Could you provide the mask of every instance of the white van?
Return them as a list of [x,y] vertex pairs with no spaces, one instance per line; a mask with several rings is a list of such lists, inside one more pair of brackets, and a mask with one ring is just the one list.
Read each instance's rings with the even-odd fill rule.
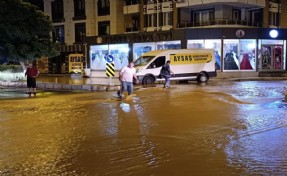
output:
[[158,50],[152,51],[145,53],[138,58],[135,62],[135,66],[137,75],[142,84],[149,84],[153,83],[157,81],[163,81],[164,79],[159,77],[160,71],[162,67],[166,62],[166,61],[170,60],[170,67],[174,74],[171,78],[171,80],[196,80],[199,82],[207,82],[210,77],[216,77],[217,75],[215,65],[215,54],[214,50],[208,49],[182,49],[178,50]]

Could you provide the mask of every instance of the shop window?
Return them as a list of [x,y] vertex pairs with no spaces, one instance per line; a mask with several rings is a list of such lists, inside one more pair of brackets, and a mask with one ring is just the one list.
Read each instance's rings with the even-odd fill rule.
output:
[[74,0],[74,18],[72,19],[77,20],[81,20],[86,18],[85,9],[85,0]]
[[204,48],[204,40],[188,40],[187,48],[190,49],[197,49]]
[[165,56],[160,56],[162,57],[159,57],[152,62],[148,67],[148,69],[152,69],[162,67],[165,63],[166,59]]
[[119,70],[125,66],[127,66],[129,64],[129,60],[128,58],[130,49],[129,48],[128,44],[112,44],[114,45],[109,45],[109,54],[113,56],[115,65],[115,69],[118,70]]
[[54,42],[58,42],[62,44],[66,43],[65,42],[65,37],[64,37],[65,35],[64,30],[64,26],[62,25],[60,26],[54,26],[54,32],[52,34],[53,40]]
[[75,42],[78,43],[83,42],[86,35],[86,27],[85,25],[87,24],[83,23],[76,23],[75,26]]
[[143,54],[150,51],[155,50],[155,46],[156,44],[155,42],[152,42],[148,43],[134,43],[133,46],[133,60],[135,60],[141,56]]
[[101,70],[105,70],[106,66],[106,57],[107,55],[111,55],[113,57],[116,71],[117,70],[119,70],[125,66],[127,66],[129,62],[128,58],[129,52],[130,48],[129,50],[128,44],[116,44],[112,45],[99,45],[91,46],[90,51],[91,65],[91,69]]
[[64,19],[64,11],[63,0],[56,0],[52,2],[51,1],[52,15],[52,21],[55,22],[62,22]]
[[219,70],[221,69],[221,40],[217,40],[216,39],[212,40],[188,40],[187,44],[187,48],[190,49],[198,49],[202,48],[209,49],[213,49],[215,52],[216,65],[216,69]]
[[156,44],[157,50],[161,50],[172,49],[181,49],[181,42],[179,41],[166,41],[164,42],[157,42]]
[[110,0],[99,0],[97,1],[98,9],[98,16],[101,16],[110,15]]
[[101,21],[103,22],[99,22],[98,25],[98,35],[109,35],[110,33],[110,21]]
[[224,55],[223,62],[224,60],[223,66],[224,64],[224,70],[255,70],[256,68],[256,62],[255,58],[256,54],[256,40],[224,40],[223,50]]
[[286,52],[286,48],[283,46],[286,46],[286,41],[280,40],[260,40],[259,43],[258,60],[259,58],[258,66],[260,70],[270,71],[275,70],[284,70],[286,61],[284,53]]
[[157,42],[141,43],[137,43],[133,44],[133,59],[135,60],[141,56],[143,54],[150,51],[156,50],[173,49],[181,49],[181,41],[175,40],[177,41],[171,41]]
[[100,70],[105,70],[106,66],[106,63],[105,56],[108,55],[109,51],[108,53],[109,46],[107,45],[95,45],[90,47],[90,57],[91,69]]

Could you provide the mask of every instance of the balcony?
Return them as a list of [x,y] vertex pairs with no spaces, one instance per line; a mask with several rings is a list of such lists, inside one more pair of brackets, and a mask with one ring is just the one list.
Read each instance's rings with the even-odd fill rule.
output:
[[126,29],[125,33],[138,33],[139,32],[139,28],[137,27],[126,27]]
[[215,19],[213,20],[197,22],[183,21],[183,20],[178,24],[178,28],[190,28],[195,27],[193,28],[200,27],[212,27],[216,26],[233,27],[239,26],[252,27],[263,27],[263,23],[254,22],[250,21],[243,20],[225,19]]
[[176,0],[176,6],[177,8],[186,7],[196,6],[197,7],[203,7],[207,5],[211,5],[222,4],[229,5],[241,8],[263,8],[267,5],[266,4],[265,0]]
[[123,10],[124,14],[128,14],[139,13],[140,11],[140,4],[134,4],[132,5],[127,5],[123,7]]

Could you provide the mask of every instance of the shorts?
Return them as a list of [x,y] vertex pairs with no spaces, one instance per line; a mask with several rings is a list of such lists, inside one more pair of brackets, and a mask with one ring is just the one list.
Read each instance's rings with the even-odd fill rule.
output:
[[27,87],[30,88],[36,88],[36,79],[35,78],[27,77]]

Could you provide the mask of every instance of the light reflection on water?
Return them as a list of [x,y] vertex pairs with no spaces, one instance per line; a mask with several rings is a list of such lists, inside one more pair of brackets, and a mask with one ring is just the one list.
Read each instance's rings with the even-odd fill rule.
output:
[[227,145],[226,150],[227,158],[230,166],[235,167],[240,167],[244,168],[243,175],[285,175],[287,172],[287,165],[286,161],[287,153],[287,138],[286,134],[287,130],[287,104],[281,100],[276,100],[276,101],[254,105],[241,106],[240,114],[244,114],[240,118],[244,123],[247,128],[238,131],[236,135],[231,137],[230,143]]

